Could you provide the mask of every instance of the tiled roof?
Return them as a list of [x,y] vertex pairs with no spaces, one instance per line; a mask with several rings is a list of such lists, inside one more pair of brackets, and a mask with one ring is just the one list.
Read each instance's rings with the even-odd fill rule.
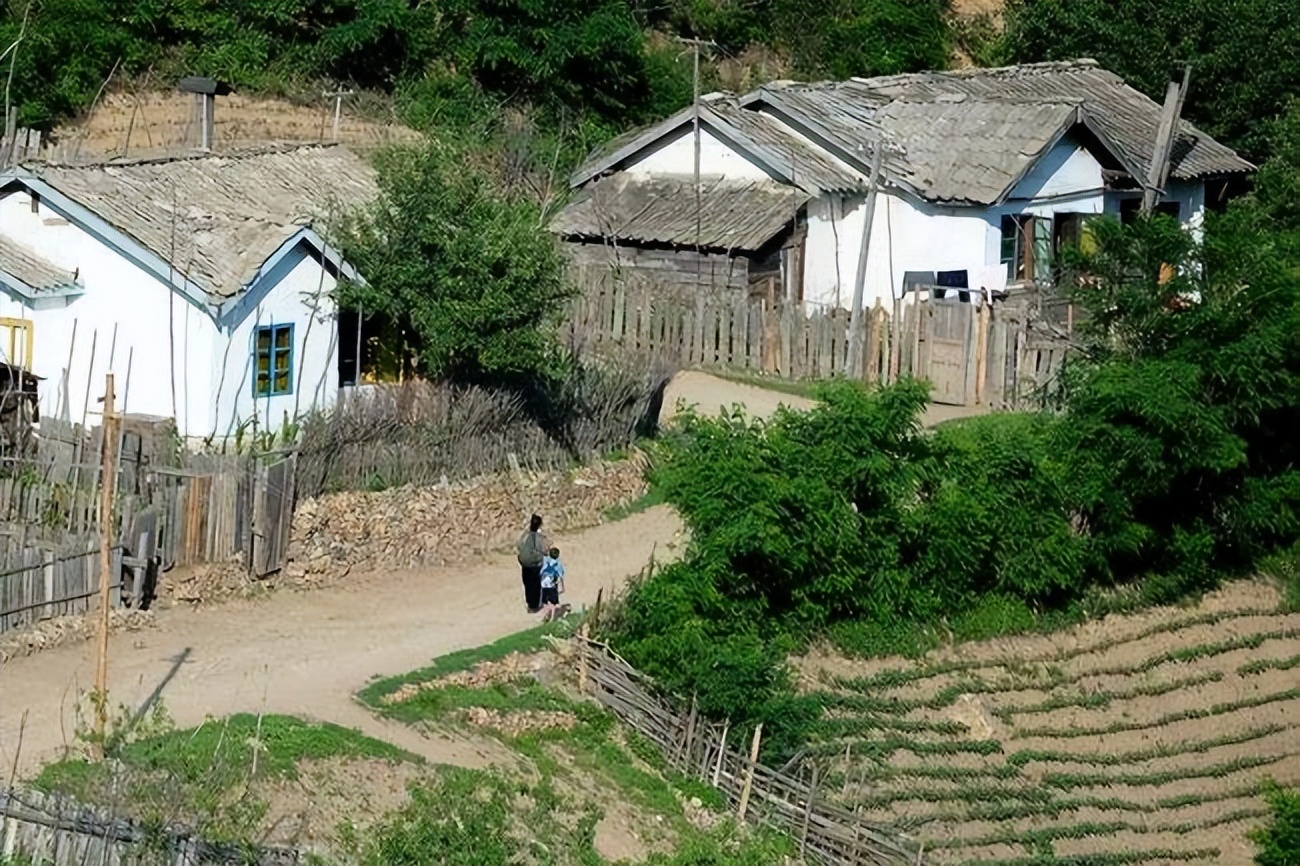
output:
[[76,285],[76,274],[58,267],[42,257],[35,251],[7,237],[0,236],[0,270],[23,283],[37,292],[52,292]]
[[237,295],[272,253],[303,226],[323,223],[375,198],[377,190],[373,168],[351,152],[336,145],[263,149],[255,152],[72,167],[36,165],[26,167],[32,174],[91,211],[165,261],[217,301]]
[[757,251],[792,223],[808,195],[792,187],[771,181],[729,181],[718,178],[703,178],[698,221],[693,177],[669,176],[646,178],[620,174],[597,181],[582,190],[551,222],[552,230],[563,237],[693,246],[698,242],[701,247],[726,250]]

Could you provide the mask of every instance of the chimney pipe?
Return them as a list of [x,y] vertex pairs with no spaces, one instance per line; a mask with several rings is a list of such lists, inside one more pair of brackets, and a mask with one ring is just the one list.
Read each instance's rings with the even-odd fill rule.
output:
[[190,76],[179,81],[179,90],[193,94],[193,107],[189,139],[196,147],[205,152],[211,152],[214,143],[215,99],[217,95],[226,95],[232,92],[229,85],[210,78]]

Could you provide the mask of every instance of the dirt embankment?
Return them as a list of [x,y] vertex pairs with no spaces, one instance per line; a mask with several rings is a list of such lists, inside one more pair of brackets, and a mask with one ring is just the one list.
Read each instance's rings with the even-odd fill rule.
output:
[[[53,137],[58,144],[55,152],[61,160],[83,160],[116,157],[154,157],[182,150],[195,141],[191,95],[178,92],[108,93],[84,119],[58,128]],[[214,113],[213,142],[217,151],[248,147],[271,142],[311,143],[333,140],[334,101],[322,98],[319,107],[297,105],[284,100],[257,98],[236,93],[217,98]],[[338,142],[363,153],[388,145],[419,140],[419,133],[394,121],[366,119],[345,102],[340,118]]]

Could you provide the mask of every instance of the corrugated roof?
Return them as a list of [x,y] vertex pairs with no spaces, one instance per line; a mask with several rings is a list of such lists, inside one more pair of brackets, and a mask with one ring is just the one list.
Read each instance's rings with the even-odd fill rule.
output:
[[[551,230],[563,236],[693,246],[697,243],[697,213],[693,177],[687,176],[637,177],[621,173],[590,184],[551,220]],[[713,249],[756,251],[791,224],[809,195],[797,189],[771,181],[736,182],[715,177],[702,179],[703,186],[698,217],[698,244]]]
[[0,270],[19,280],[37,292],[51,292],[76,285],[76,277],[74,273],[60,268],[42,257],[35,251],[9,238],[0,236]]
[[[742,108],[736,96],[729,94],[716,94],[701,102],[701,124],[708,132],[734,142],[743,151],[752,150],[751,156],[782,178],[809,192],[853,192],[865,189],[865,177],[850,166],[824,152],[802,137],[793,133],[771,118]],[[661,122],[624,133],[594,151],[570,179],[576,187],[602,174],[625,166],[630,158],[650,144],[663,141],[666,136],[684,129],[694,118],[694,107],[688,107]]]
[[371,200],[378,194],[374,171],[365,161],[338,145],[270,149],[247,153],[94,165],[81,167],[26,166],[31,173],[90,210],[164,260],[218,301],[237,295],[278,246],[305,225],[319,224]]
[[909,184],[923,197],[934,200],[961,200],[992,203],[1044,153],[1077,116],[1076,105],[1049,103],[967,103],[894,101],[880,108],[876,116],[906,148]]
[[865,177],[831,156],[821,151],[805,139],[791,132],[770,117],[743,109],[735,97],[713,99],[708,104],[709,110],[756,143],[785,157],[792,170],[794,184],[808,191],[841,192],[860,191],[866,189]]
[[[1060,130],[1067,111],[1075,111],[1078,121],[1089,124],[1122,164],[1140,179],[1145,181],[1162,106],[1089,60],[998,68],[919,73],[818,84],[775,83],[764,87],[742,100],[749,107],[768,106],[795,119],[851,156],[869,124],[878,125],[907,155],[894,163],[886,159],[886,176],[930,199],[993,202],[1020,177],[1027,165]],[[1250,171],[1254,166],[1185,121],[1173,149],[1171,177],[1185,179]]]
[[[892,76],[872,79],[855,79],[849,86],[871,100],[902,97],[913,98],[960,93],[980,98],[1035,102],[1072,101],[1081,103],[1089,118],[1096,122],[1127,166],[1145,176],[1150,163],[1161,111],[1159,103],[1124,82],[1123,78],[1099,67],[1093,59],[980,69]],[[1250,171],[1255,167],[1190,123],[1182,121],[1171,159],[1171,177],[1182,179]]]

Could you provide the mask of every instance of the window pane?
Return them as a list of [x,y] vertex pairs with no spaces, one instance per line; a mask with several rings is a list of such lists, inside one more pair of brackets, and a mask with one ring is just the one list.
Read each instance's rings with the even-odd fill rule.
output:
[[270,371],[270,360],[269,353],[263,353],[259,352],[256,363],[257,364],[256,369],[259,374],[268,374]]
[[256,375],[255,384],[255,393],[259,395],[265,395],[269,393],[269,386],[270,380],[267,375],[260,373]]
[[290,346],[291,327],[287,326],[282,326],[275,329],[275,344],[277,348],[285,349]]
[[1033,244],[1034,278],[1042,280],[1050,277],[1051,256],[1052,220],[1047,217],[1038,217],[1033,220]]
[[256,337],[256,345],[259,352],[264,351],[270,347],[271,343],[271,336],[270,329],[264,328],[259,328]]
[[289,392],[289,374],[287,370],[278,371],[275,380],[275,393],[280,394]]

